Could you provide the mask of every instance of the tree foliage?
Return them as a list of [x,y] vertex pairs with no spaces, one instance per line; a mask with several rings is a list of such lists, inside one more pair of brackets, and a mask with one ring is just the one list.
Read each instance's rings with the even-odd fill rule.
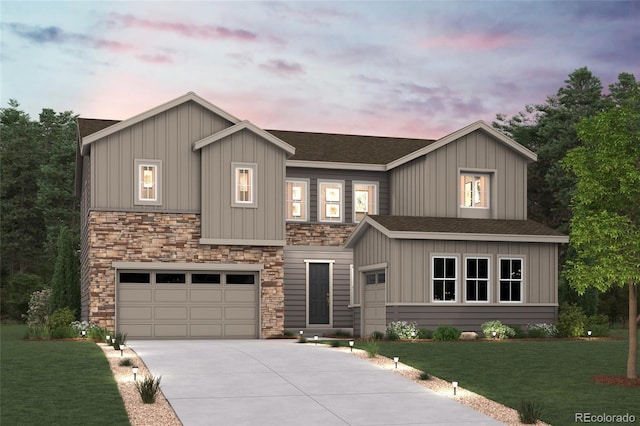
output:
[[64,308],[69,308],[79,316],[80,310],[80,282],[79,263],[75,251],[73,242],[68,227],[60,228],[57,244],[57,255],[52,282],[51,312]]
[[[564,166],[576,176],[576,185],[572,200],[573,216],[571,220],[571,245],[576,254],[575,259],[568,260],[565,274],[572,286],[582,293],[589,287],[595,287],[604,292],[613,286],[629,286],[629,322],[630,341],[637,342],[637,289],[640,282],[640,195],[640,105],[632,95],[619,105],[592,118],[583,120],[577,128],[582,145],[570,151],[563,162]],[[634,356],[633,362],[629,363],[627,373],[628,377],[636,377],[637,344],[630,343],[630,357]]]

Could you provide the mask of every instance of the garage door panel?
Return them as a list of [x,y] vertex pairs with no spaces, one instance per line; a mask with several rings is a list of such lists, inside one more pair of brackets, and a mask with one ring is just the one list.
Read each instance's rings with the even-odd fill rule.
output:
[[187,337],[187,324],[155,324],[154,329],[155,337]]
[[256,328],[255,324],[225,324],[224,329],[225,333],[224,334],[225,337],[229,337],[250,338],[256,336]]
[[223,297],[223,293],[222,289],[191,289],[190,294],[189,301],[192,302],[222,302]]
[[152,310],[150,306],[140,305],[127,305],[119,308],[119,315],[121,320],[152,320]]
[[197,306],[199,307],[190,307],[190,320],[223,320],[223,307],[213,307],[211,306],[203,307]]
[[229,288],[225,289],[224,296],[224,301],[227,303],[237,303],[235,302],[244,303],[256,303],[256,289],[253,285],[249,288],[241,289]]
[[156,288],[155,293],[155,302],[187,302],[187,289],[162,289]]
[[119,295],[121,300],[125,300],[129,302],[152,302],[152,291],[149,287],[145,289],[129,288],[124,287],[119,290]]
[[154,320],[187,320],[187,308],[183,306],[178,307],[164,306],[156,306],[154,310]]
[[120,331],[126,334],[130,337],[133,336],[143,338],[149,337],[153,337],[152,328],[151,324],[128,324],[125,326],[121,326]]
[[229,320],[256,320],[256,311],[255,307],[250,306],[244,307],[230,307],[228,306],[224,308],[224,319],[228,321]]
[[218,337],[223,337],[221,324],[190,324],[190,337],[211,337],[213,338]]

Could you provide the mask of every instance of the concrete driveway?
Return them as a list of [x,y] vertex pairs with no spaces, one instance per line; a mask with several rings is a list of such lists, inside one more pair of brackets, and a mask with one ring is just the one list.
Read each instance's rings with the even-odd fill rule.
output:
[[338,351],[324,345],[299,344],[294,340],[197,340],[153,341],[139,340],[128,344],[143,360],[154,376],[162,376],[161,389],[185,426],[208,425],[312,426],[317,425],[500,425],[497,421],[389,371],[384,370],[347,352]]

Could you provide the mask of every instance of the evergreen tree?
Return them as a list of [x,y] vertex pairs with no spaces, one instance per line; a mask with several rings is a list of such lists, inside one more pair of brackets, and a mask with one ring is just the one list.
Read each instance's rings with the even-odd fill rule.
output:
[[79,263],[74,245],[68,227],[60,228],[57,246],[58,250],[52,282],[52,301],[51,311],[53,312],[61,308],[67,307],[75,311],[76,317],[79,318],[80,310],[80,282]]

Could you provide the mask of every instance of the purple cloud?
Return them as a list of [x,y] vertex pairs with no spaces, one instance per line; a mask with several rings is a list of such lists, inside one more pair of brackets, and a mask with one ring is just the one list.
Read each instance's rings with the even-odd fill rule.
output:
[[174,63],[174,60],[170,57],[166,55],[159,54],[153,55],[146,54],[143,54],[135,56],[139,59],[144,62],[156,64],[170,63]]
[[174,33],[185,37],[203,39],[232,39],[246,41],[255,41],[258,37],[255,33],[242,29],[233,29],[222,26],[208,25],[198,25],[167,21],[151,20],[137,17],[130,14],[125,15],[117,14],[112,14],[110,20],[114,24],[123,27],[132,27]]
[[301,64],[295,63],[290,63],[280,59],[272,59],[267,63],[260,66],[261,68],[279,75],[283,75],[285,76],[297,74],[303,74],[305,73]]

